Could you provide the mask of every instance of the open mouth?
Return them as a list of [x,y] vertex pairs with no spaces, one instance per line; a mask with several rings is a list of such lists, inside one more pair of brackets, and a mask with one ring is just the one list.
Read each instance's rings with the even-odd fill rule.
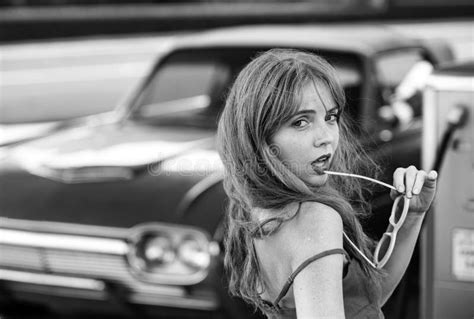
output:
[[312,168],[316,173],[320,175],[324,175],[325,174],[324,171],[325,170],[329,167],[329,161],[331,157],[331,154],[328,153],[321,156],[311,163]]

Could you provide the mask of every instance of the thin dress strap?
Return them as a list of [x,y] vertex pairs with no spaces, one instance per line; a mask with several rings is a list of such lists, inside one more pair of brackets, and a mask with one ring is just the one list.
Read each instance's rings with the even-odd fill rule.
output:
[[[274,232],[278,230],[284,222],[291,220],[297,216],[301,208],[302,202],[298,202],[298,207],[296,211],[292,216],[288,217],[281,217],[281,216],[269,218],[258,224],[254,229],[250,231],[250,236],[253,238],[261,238],[261,237],[270,235]],[[278,223],[276,227],[275,227],[270,231],[265,231],[264,226],[273,222],[274,222]]]
[[346,251],[340,248],[336,248],[334,249],[327,250],[309,258],[302,263],[290,276],[277,297],[273,303],[273,306],[277,308],[279,307],[278,305],[281,300],[287,293],[293,282],[295,278],[298,274],[300,272],[307,266],[311,263],[323,257],[334,254],[342,254],[347,256]]

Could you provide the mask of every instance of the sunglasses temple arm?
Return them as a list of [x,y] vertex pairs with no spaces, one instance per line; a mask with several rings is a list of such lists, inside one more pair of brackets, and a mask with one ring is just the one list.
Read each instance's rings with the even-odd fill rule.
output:
[[372,261],[368,259],[362,251],[353,243],[345,233],[346,232],[343,232],[343,236],[352,247],[353,248],[359,253],[359,255],[363,257],[372,267],[377,269],[378,268]]
[[324,171],[326,174],[331,175],[335,175],[353,177],[363,179],[382,185],[386,187],[394,190],[397,191],[395,187],[392,185],[364,176],[356,174],[346,173],[337,172],[329,171]]

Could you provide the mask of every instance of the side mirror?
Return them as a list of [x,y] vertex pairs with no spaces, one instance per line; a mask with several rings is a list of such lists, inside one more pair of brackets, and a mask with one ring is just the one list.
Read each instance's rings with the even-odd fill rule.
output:
[[418,92],[422,90],[427,82],[428,78],[432,72],[434,67],[430,62],[424,60],[416,63],[412,66],[400,83],[396,88],[393,95],[393,100],[407,100],[414,96]]
[[427,61],[419,61],[412,66],[400,83],[395,89],[394,92],[390,98],[390,103],[379,108],[378,115],[381,120],[393,126],[404,126],[410,123],[416,114],[420,114],[419,105],[413,105],[420,103],[415,103],[433,70],[433,65]]

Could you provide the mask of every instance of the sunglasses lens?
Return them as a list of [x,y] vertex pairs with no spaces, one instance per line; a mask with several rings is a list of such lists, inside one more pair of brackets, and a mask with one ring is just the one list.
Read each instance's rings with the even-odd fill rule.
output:
[[381,261],[387,253],[389,249],[390,245],[391,237],[385,233],[380,240],[378,244],[379,247],[377,255],[375,257],[377,261]]
[[404,198],[402,197],[394,204],[396,204],[395,211],[393,218],[393,221],[397,224],[400,222],[402,215],[405,203]]

